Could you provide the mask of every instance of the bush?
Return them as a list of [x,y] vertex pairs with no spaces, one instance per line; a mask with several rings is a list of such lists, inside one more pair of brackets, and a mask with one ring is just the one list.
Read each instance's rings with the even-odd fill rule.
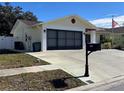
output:
[[105,38],[103,42],[104,43],[108,43],[112,42],[112,39],[110,38]]
[[111,49],[112,47],[111,42],[106,42],[101,45],[102,49]]

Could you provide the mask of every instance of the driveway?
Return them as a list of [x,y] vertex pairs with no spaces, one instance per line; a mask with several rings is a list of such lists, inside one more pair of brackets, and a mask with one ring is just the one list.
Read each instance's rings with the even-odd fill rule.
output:
[[[124,51],[117,50],[111,49],[109,50],[104,50],[95,52],[89,55],[89,61],[90,73],[90,77],[86,78],[83,77],[79,79],[86,80],[92,80],[93,82],[97,82],[112,78],[117,77],[121,75],[124,75]],[[60,68],[74,76],[80,76],[84,75],[85,59],[85,51],[83,50],[55,50],[53,51],[42,52],[28,53],[28,54],[32,55],[48,62]]]

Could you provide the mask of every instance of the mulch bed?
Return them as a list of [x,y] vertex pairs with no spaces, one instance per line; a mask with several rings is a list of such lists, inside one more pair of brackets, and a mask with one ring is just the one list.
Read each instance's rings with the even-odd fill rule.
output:
[[[85,83],[80,80],[76,78],[75,78],[69,74],[59,69],[56,70],[46,71],[34,73],[25,73],[17,75],[2,77],[0,77],[0,90],[3,91],[61,91],[63,90],[72,88],[83,85],[86,85],[86,83]],[[57,89],[54,85],[52,81],[58,79],[63,79],[65,84],[65,86],[63,86],[58,88]]]

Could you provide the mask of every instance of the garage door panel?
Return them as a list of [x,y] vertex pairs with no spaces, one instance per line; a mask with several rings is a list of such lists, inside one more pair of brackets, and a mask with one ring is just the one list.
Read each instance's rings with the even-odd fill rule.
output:
[[64,39],[58,39],[58,47],[65,47],[66,45],[66,40]]
[[56,47],[57,45],[57,40],[55,39],[48,39],[48,46],[51,47]]
[[51,38],[55,38],[56,40],[57,36],[57,35],[56,31],[47,31],[48,35],[47,33],[47,37],[50,39]]
[[74,33],[75,32],[66,32],[66,35],[67,39],[74,39],[75,38]]
[[75,40],[75,46],[81,46],[81,40]]
[[74,40],[67,40],[67,48],[69,46],[73,46],[74,48],[75,45]]
[[77,32],[76,34],[75,32],[75,39],[81,39],[82,36],[81,33]]
[[66,32],[62,31],[58,31],[58,39],[65,39],[66,37]]

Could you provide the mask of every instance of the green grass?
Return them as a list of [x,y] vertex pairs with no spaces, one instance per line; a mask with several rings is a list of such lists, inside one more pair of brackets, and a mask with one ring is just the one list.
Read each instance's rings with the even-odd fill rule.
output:
[[22,53],[18,53],[16,54],[4,54],[0,55],[0,69],[4,69],[15,68],[23,67],[34,66],[41,65],[45,65],[50,64],[46,62],[35,57],[31,56],[27,54]]
[[[0,90],[5,91],[9,90],[10,92],[10,90],[15,91],[23,91],[27,90],[32,91],[52,91],[59,90],[59,91],[72,88],[83,85],[86,85],[86,83],[85,83],[80,80],[76,78],[75,78],[69,74],[63,71],[63,70],[58,69],[56,70],[46,71],[34,73],[25,73],[17,75],[2,77],[0,77]],[[60,88],[55,88],[53,84],[50,81],[57,79],[61,79],[66,78],[68,78],[63,81],[68,85],[66,87]]]

